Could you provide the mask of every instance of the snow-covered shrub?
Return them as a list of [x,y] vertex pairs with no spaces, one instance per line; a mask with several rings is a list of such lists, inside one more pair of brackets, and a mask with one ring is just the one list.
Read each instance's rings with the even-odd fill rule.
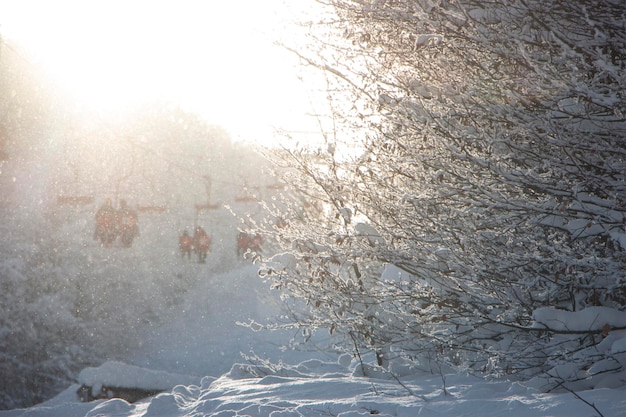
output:
[[326,72],[332,124],[320,117],[324,143],[306,150],[288,150],[276,158],[295,168],[290,179],[310,206],[285,204],[286,227],[274,232],[296,261],[268,271],[288,300],[293,299],[293,319],[296,324],[343,334],[353,349],[398,352],[405,357],[454,365],[475,372],[526,378],[549,371],[560,364],[573,363],[580,372],[608,359],[610,349],[576,358],[578,352],[588,352],[617,329],[579,328],[568,333],[533,326],[533,314],[545,306],[571,312],[602,306],[620,313],[626,304],[624,230],[626,219],[626,121],[626,82],[623,10],[614,1],[572,2],[439,2],[423,1],[357,2],[336,0],[327,25],[310,25],[308,48],[286,46],[308,64]]

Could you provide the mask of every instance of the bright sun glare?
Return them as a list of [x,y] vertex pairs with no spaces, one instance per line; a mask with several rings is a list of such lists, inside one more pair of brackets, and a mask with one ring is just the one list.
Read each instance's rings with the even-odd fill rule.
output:
[[236,2],[123,0],[97,1],[71,0],[53,1],[3,0],[0,4],[0,35],[26,49],[35,65],[41,65],[78,104],[102,111],[122,111],[139,103],[160,100],[176,103],[224,127],[241,140],[267,142],[271,136],[272,126],[301,129],[295,126],[308,110],[306,93],[296,76],[295,59],[272,44],[271,33],[290,36],[281,14],[281,0],[260,1],[246,0]]

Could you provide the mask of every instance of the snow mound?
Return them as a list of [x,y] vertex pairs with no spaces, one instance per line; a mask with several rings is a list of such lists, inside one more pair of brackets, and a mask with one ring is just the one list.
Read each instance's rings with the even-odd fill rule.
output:
[[602,330],[607,324],[611,328],[622,328],[626,327],[626,312],[607,307],[590,307],[582,310],[573,312],[551,308],[542,308],[535,310],[533,317],[534,321],[533,328],[544,328],[559,332],[574,331],[579,331],[581,332]]
[[[201,387],[176,387],[172,392],[159,394],[151,399],[149,403],[129,405],[118,400],[109,400],[96,405],[87,415],[91,417],[102,416],[133,417],[178,416],[182,417],[205,416],[250,416],[271,417],[286,416],[311,417],[323,415],[333,415],[339,417],[351,417],[371,415],[402,417],[429,415],[482,416],[486,417],[513,416],[540,417],[547,415],[557,416],[592,415],[593,409],[580,410],[585,405],[570,394],[546,394],[520,384],[503,381],[490,382],[465,375],[438,375],[416,373],[399,381],[380,370],[380,374],[373,377],[355,377],[358,361],[348,361],[345,356],[336,361],[328,362],[316,360],[302,362],[298,365],[276,364],[271,367],[251,363],[234,365],[230,372],[218,378],[202,381]],[[604,415],[623,415],[626,404],[616,399],[624,390],[591,390],[581,394],[588,402],[598,404]]]
[[184,375],[146,369],[136,366],[126,364],[114,361],[109,361],[98,367],[89,367],[82,370],[78,377],[78,382],[83,385],[91,387],[104,387],[131,388],[145,390],[169,391],[178,385],[196,385],[200,383],[200,378]]
[[[264,361],[233,365],[231,371],[217,378],[203,377],[199,385],[177,385],[172,389],[140,402],[132,404],[117,398],[105,399],[90,403],[78,403],[69,390],[46,404],[23,410],[0,411],[0,417],[97,417],[104,416],[127,417],[194,417],[201,416],[318,417],[324,415],[347,417],[374,415],[382,417],[410,417],[419,415],[500,417],[507,416],[543,417],[547,415],[561,417],[594,415],[593,410],[570,393],[544,393],[526,384],[503,381],[489,381],[466,375],[440,375],[417,371],[403,377],[394,376],[377,367],[372,366],[366,376],[358,370],[364,365],[350,355],[342,355],[333,361],[307,360],[292,366],[286,363],[272,364]],[[141,379],[144,387],[166,381],[173,383],[179,382],[174,375],[151,371],[114,362],[107,362],[102,367],[85,370],[81,375],[84,382],[92,382],[124,384]],[[596,389],[578,394],[589,404],[596,404],[604,416],[626,415],[626,404],[623,400],[626,391],[623,386],[616,389]]]

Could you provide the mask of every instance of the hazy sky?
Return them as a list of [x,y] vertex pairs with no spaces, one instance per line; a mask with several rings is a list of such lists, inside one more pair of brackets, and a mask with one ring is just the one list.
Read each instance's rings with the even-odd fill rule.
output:
[[93,1],[81,0],[0,0],[0,35],[26,52],[29,61],[46,69],[64,90],[80,103],[106,110],[119,110],[146,100],[163,99],[177,103],[228,129],[235,136],[247,140],[267,140],[273,125],[280,125],[296,130],[304,130],[299,121],[308,110],[309,100],[295,73],[295,59],[271,43],[276,36],[296,36],[288,29],[289,11],[280,6],[281,0],[200,1],[124,0]]

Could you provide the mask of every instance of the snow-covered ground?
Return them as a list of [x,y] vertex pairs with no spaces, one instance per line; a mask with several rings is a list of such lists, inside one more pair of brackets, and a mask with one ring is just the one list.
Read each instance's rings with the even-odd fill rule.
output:
[[[206,376],[196,385],[177,385],[170,391],[133,404],[119,399],[100,400],[89,403],[79,403],[76,397],[77,386],[73,386],[51,400],[30,409],[0,412],[2,417],[66,417],[143,416],[160,417],[183,416],[270,416],[274,417],[297,416],[334,416],[349,417],[371,415],[403,417],[423,416],[537,416],[613,416],[617,417],[626,415],[626,403],[623,389],[601,389],[579,393],[580,399],[569,393],[557,394],[543,394],[523,384],[504,382],[490,382],[460,375],[436,375],[417,372],[403,377],[398,381],[372,369],[368,369],[368,377],[363,376],[362,367],[349,356],[344,355],[332,360],[311,359],[291,364],[254,364],[242,362],[233,365],[230,371],[217,378]],[[236,337],[231,340],[231,347],[237,351],[240,339]],[[194,358],[186,357],[191,362],[203,355],[197,351]],[[204,361],[216,360],[209,354],[205,353]],[[119,378],[128,377],[128,373],[120,373]],[[169,356],[174,357],[177,351],[171,351]],[[285,360],[289,361],[289,354],[285,354]]]

